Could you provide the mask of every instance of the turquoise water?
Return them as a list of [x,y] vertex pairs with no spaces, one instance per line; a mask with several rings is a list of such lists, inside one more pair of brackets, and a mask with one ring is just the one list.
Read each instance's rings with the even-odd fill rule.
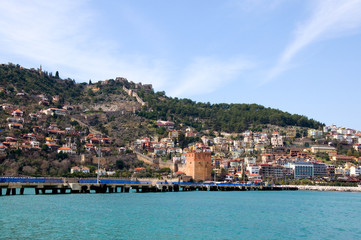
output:
[[0,196],[0,239],[361,239],[361,193],[292,191],[274,192],[189,192],[167,193],[124,193],[102,194],[36,195],[31,195],[33,190],[28,194],[21,196]]

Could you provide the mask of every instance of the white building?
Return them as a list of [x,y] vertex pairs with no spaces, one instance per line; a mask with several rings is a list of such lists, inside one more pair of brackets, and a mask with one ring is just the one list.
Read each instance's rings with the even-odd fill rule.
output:
[[283,137],[278,134],[278,132],[274,132],[271,138],[271,143],[273,148],[278,147],[282,147],[284,146],[283,141]]
[[350,167],[350,176],[356,177],[360,175],[361,174],[361,170],[360,166],[354,166]]
[[248,165],[247,168],[246,168],[250,175],[251,174],[259,174],[259,166],[257,165]]
[[252,164],[256,164],[256,157],[245,157],[245,164],[248,165]]

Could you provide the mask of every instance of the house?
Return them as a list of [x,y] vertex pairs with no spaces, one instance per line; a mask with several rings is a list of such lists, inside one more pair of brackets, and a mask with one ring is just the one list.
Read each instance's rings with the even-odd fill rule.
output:
[[108,147],[101,147],[101,151],[104,153],[110,153],[111,151],[112,150]]
[[354,177],[358,177],[361,173],[361,169],[360,166],[351,166],[350,169],[350,176]]
[[59,145],[51,143],[45,143],[46,147],[47,145],[50,151],[55,151],[59,149]]
[[97,169],[95,172],[96,174],[102,176],[102,175],[106,175],[107,173],[104,169],[100,168],[101,169]]
[[12,123],[8,124],[8,126],[10,130],[15,129],[23,129],[23,125],[19,123]]
[[283,141],[283,137],[281,135],[280,136],[278,132],[274,132],[271,138],[271,143],[273,148],[283,147],[284,145]]
[[42,111],[47,115],[51,115],[52,116],[56,115],[58,116],[62,116],[66,115],[66,110],[62,109],[52,108],[48,108],[50,109],[46,109]]
[[14,106],[10,104],[3,104],[2,107],[3,110],[9,110],[14,108]]
[[337,156],[332,156],[331,160],[334,161],[344,161],[348,162],[353,161],[356,159],[354,156],[340,155],[335,155]]
[[30,141],[30,145],[33,147],[39,147],[40,145],[41,144],[37,141]]
[[19,123],[23,124],[24,122],[24,118],[18,117],[9,117],[6,119],[8,123]]
[[7,148],[5,145],[1,144],[0,147],[0,152],[4,152],[8,149]]
[[166,121],[158,120],[157,123],[158,127],[164,127],[169,130],[172,130],[174,127],[175,123],[170,121]]
[[75,166],[71,168],[70,172],[71,174],[79,172],[81,172],[81,168],[77,166]]
[[23,111],[22,111],[19,109],[15,110],[10,114],[14,117],[23,117]]
[[57,152],[59,153],[63,152],[62,153],[70,154],[74,154],[75,153],[71,148],[65,147],[61,147],[59,148],[58,148]]
[[22,150],[32,150],[32,147],[29,145],[23,144],[18,147]]
[[247,168],[246,168],[249,173],[252,174],[257,174],[258,176],[259,172],[259,167],[260,166],[256,165],[250,164],[252,165],[247,166]]
[[254,173],[252,174],[247,174],[248,181],[255,183],[261,183],[262,181],[262,176],[258,174]]
[[245,161],[246,165],[255,164],[256,164],[256,157],[245,157]]
[[323,131],[318,130],[314,129],[309,129],[308,132],[308,137],[315,138],[319,138],[323,136]]
[[111,142],[109,138],[102,138],[101,141],[103,144],[110,144]]
[[90,169],[87,167],[82,167],[81,169],[83,173],[88,174],[86,173],[90,173]]

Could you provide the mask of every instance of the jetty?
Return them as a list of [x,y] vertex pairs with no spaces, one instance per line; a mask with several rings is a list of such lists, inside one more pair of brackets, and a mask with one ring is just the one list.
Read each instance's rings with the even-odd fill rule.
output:
[[30,188],[34,189],[35,194],[60,194],[83,193],[114,193],[121,192],[125,193],[134,192],[139,193],[158,192],[203,191],[270,191],[293,190],[298,190],[298,187],[280,186],[265,186],[258,184],[242,184],[222,183],[206,182],[204,183],[165,181],[145,181],[131,180],[109,179],[99,179],[101,180],[93,179],[58,178],[30,178],[8,177],[4,177],[0,179],[0,195],[23,195],[25,188]]

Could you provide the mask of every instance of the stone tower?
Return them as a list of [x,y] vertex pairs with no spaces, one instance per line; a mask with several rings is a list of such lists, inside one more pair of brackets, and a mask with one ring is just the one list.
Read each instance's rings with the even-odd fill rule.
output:
[[211,172],[212,168],[211,163],[211,153],[205,152],[190,152],[185,154],[186,156],[186,172],[185,172],[187,176],[191,176],[194,180],[200,180],[204,181],[211,180]]

